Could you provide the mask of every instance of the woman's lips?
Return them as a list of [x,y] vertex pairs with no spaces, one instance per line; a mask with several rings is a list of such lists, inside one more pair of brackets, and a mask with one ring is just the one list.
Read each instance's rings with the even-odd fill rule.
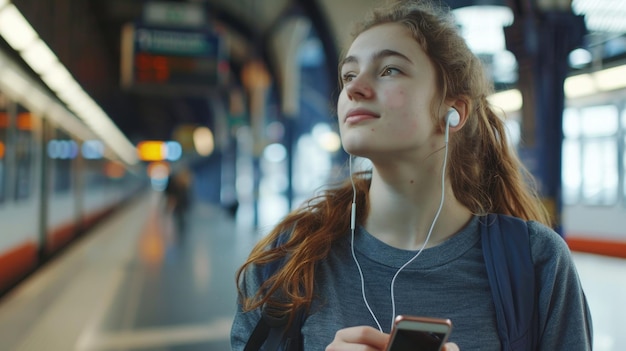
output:
[[345,119],[345,123],[350,123],[352,124],[357,123],[364,120],[375,119],[379,118],[380,116],[374,112],[370,110],[364,109],[353,109],[348,112]]

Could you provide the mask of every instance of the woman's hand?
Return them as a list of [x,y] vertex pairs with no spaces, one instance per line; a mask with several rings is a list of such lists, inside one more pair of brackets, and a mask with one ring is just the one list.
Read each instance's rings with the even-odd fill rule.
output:
[[[389,334],[383,333],[376,329],[368,326],[359,326],[342,329],[337,332],[332,343],[326,347],[326,351],[384,351],[389,339]],[[442,351],[460,351],[459,347],[454,343],[446,343],[442,349]]]
[[446,343],[442,349],[442,351],[460,351],[460,349],[457,344],[448,342],[450,343]]
[[373,327],[365,326],[358,326],[339,330],[335,335],[335,337],[331,344],[326,347],[326,351],[383,351],[389,339],[389,335],[381,332]]

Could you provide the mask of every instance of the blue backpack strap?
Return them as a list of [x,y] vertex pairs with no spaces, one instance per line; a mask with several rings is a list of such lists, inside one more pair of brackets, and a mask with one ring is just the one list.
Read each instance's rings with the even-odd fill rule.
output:
[[535,350],[538,326],[535,305],[536,295],[534,267],[531,255],[528,228],[525,221],[511,216],[490,214],[481,219],[482,223],[481,231],[483,252],[496,312],[498,332],[501,340],[503,350]]
[[[295,313],[292,323],[288,326],[289,315],[279,310],[272,310],[267,304],[262,307],[261,313],[261,317],[246,344],[244,351],[302,351],[301,327],[304,322],[305,316],[304,309],[300,308]],[[269,279],[275,272],[281,268],[285,261],[285,258],[268,263],[261,268],[261,274],[263,281]],[[289,237],[289,233],[283,233],[278,238],[272,247],[277,247],[285,243]],[[280,294],[274,294],[271,299],[282,299]]]

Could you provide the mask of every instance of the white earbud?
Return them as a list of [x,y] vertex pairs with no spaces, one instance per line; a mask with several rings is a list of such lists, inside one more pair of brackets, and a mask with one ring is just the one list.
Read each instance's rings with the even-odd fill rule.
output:
[[460,116],[457,110],[453,108],[450,108],[446,114],[446,122],[449,126],[454,127],[458,126],[460,122]]
[[457,110],[453,108],[450,108],[446,114],[445,119],[446,117],[445,137],[444,141],[445,139],[446,146],[447,146],[449,139],[449,128],[458,126],[460,122],[460,116]]

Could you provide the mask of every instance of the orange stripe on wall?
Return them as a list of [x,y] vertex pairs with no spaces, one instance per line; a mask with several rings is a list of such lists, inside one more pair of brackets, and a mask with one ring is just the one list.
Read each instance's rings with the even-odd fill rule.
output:
[[613,240],[599,239],[594,239],[579,237],[572,237],[566,236],[565,239],[568,245],[572,251],[584,252],[609,256],[624,258],[626,258],[626,242]]
[[16,282],[30,271],[35,268],[37,261],[37,247],[34,242],[28,241],[0,255],[0,291],[4,291],[3,290]]

